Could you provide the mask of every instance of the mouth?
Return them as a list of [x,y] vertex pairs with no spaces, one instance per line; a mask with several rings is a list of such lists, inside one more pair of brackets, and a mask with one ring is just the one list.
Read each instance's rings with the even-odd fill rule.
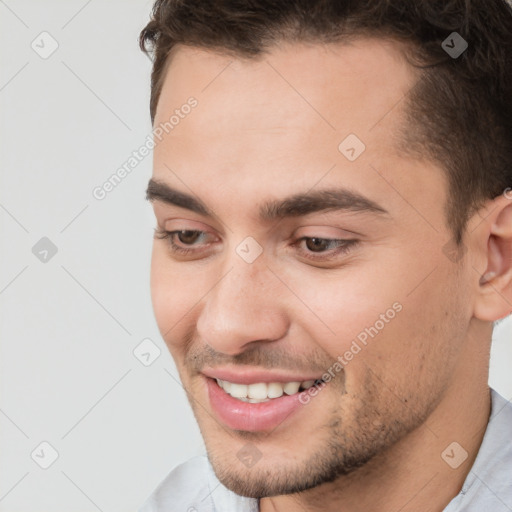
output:
[[324,382],[320,380],[292,381],[284,383],[278,382],[273,382],[267,383],[263,382],[250,384],[240,384],[218,379],[216,379],[217,384],[229,395],[241,401],[249,403],[263,403],[280,397],[284,395],[291,396],[311,388],[315,383]]
[[246,376],[229,380],[206,376],[206,384],[211,407],[218,420],[232,430],[255,432],[271,431],[292,418],[307,402],[301,401],[301,394],[306,392],[314,386],[325,386],[325,382],[320,379],[269,381],[271,377],[250,381],[250,377]]

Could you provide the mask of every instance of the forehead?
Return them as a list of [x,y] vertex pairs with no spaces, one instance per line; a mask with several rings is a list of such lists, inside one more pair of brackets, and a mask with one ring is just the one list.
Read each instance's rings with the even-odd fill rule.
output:
[[[156,114],[155,124],[167,120],[178,101],[191,95],[202,96],[205,101],[214,98],[218,110],[225,107],[252,108],[261,107],[259,119],[268,128],[270,123],[277,121],[279,126],[286,126],[294,120],[309,121],[308,116],[315,112],[318,126],[342,131],[348,129],[369,130],[409,91],[416,81],[413,69],[403,58],[403,45],[391,40],[359,38],[344,43],[330,44],[300,44],[284,43],[255,58],[235,57],[202,49],[182,46],[175,47],[171,54]],[[205,124],[212,119],[206,116],[219,114],[210,103],[203,111],[201,118]],[[293,119],[280,117],[283,112],[294,113]],[[229,123],[232,128],[236,120],[231,115]],[[216,126],[223,123],[224,119],[216,118]],[[253,114],[251,121],[253,125],[259,120]]]
[[[439,197],[440,173],[419,172],[425,165],[406,159],[399,151],[397,142],[403,117],[404,98],[416,83],[417,77],[403,55],[403,49],[398,43],[381,39],[356,39],[347,43],[326,45],[285,43],[256,59],[246,59],[188,47],[177,47],[173,52],[167,71],[155,117],[155,128],[165,122],[191,97],[197,98],[197,106],[178,123],[155,147],[154,177],[177,184],[176,175],[185,180],[196,194],[206,193],[206,186],[223,192],[254,193],[284,195],[310,188],[321,179],[326,185],[339,184],[368,191],[369,195],[382,193],[382,180],[376,170],[391,182],[402,182],[406,188],[414,183]],[[352,133],[364,144],[365,150],[355,161],[350,161],[340,150],[340,144]]]

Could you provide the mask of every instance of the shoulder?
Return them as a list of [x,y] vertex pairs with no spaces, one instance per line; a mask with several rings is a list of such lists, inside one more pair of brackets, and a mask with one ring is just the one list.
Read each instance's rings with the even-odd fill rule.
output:
[[481,474],[477,475],[484,481],[489,484],[496,493],[506,495],[506,503],[512,503],[512,440],[511,436],[512,430],[512,403],[493,390],[491,388],[492,404],[491,415],[486,433],[482,445],[486,453],[485,459],[480,467],[474,467]]
[[217,478],[206,456],[199,456],[191,459],[173,469],[159,485],[138,512],[258,512],[258,500],[239,496],[226,488]]
[[158,486],[140,509],[139,512],[171,512],[175,511],[186,512],[198,512],[210,510],[208,496],[211,492],[210,485],[211,477],[209,464],[206,456],[197,456],[174,468]]
[[511,439],[512,425],[512,403],[504,398],[491,388],[492,409],[484,437],[475,461],[458,496],[450,504],[444,512],[479,512],[483,511],[504,512],[510,512],[512,503],[512,443]]

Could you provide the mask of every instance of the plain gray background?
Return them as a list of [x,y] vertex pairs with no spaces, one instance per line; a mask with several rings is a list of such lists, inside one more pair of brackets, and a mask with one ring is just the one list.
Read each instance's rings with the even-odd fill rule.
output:
[[[153,2],[138,0],[74,0],[65,2],[0,0],[0,34],[2,46],[0,73],[1,157],[0,217],[2,236],[0,275],[1,353],[0,454],[0,512],[135,511],[173,466],[205,450],[174,367],[154,321],[149,290],[149,265],[154,222],[150,206],[144,199],[144,190],[151,173],[151,155],[142,160],[103,200],[95,199],[91,191],[100,186],[142,145],[151,131],[148,111],[150,62],[138,49],[137,36],[147,20]],[[512,320],[507,318],[495,331],[490,383],[507,398],[512,397]],[[135,357],[134,350],[147,338],[141,350],[149,367]]]

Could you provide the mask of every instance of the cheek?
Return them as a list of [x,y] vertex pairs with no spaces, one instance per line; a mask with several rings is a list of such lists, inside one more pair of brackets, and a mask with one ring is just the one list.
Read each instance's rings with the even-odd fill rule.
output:
[[[379,265],[369,263],[327,275],[310,272],[292,276],[288,270],[287,281],[294,283],[294,291],[301,301],[295,309],[295,321],[316,340],[334,361],[340,356],[345,356],[347,371],[355,376],[369,366],[377,371],[398,375],[397,368],[402,367],[401,374],[410,374],[421,370],[428,355],[437,364],[450,364],[443,353],[445,345],[455,337],[461,338],[465,304],[452,270],[432,258],[427,261],[401,254],[404,261],[396,262],[396,254],[388,262],[384,256],[379,259]],[[437,262],[439,267],[428,277],[429,272],[436,267]]]
[[186,333],[190,331],[190,324],[194,321],[195,307],[200,299],[206,292],[204,282],[200,277],[199,271],[193,271],[189,266],[173,262],[169,257],[165,248],[159,241],[154,243],[151,262],[151,291],[152,303],[156,321],[163,338],[169,346],[182,343]]
[[[373,339],[382,338],[390,327],[402,314],[403,307],[400,301],[400,295],[390,283],[389,287],[381,281],[377,282],[369,269],[361,267],[360,272],[351,269],[327,275],[313,274],[297,276],[288,278],[294,285],[294,291],[301,301],[295,308],[295,321],[301,324],[303,329],[309,332],[312,338],[322,343],[324,349],[334,359],[348,351],[352,351],[353,355],[362,353],[363,349],[370,345]],[[361,351],[354,345],[354,341],[358,341]],[[348,358],[354,358],[349,353]]]
[[434,400],[448,384],[456,370],[457,362],[464,345],[465,334],[470,315],[467,306],[466,294],[458,287],[458,282],[450,268],[446,269],[441,264],[437,270],[421,283],[426,271],[418,272],[412,281],[406,280],[395,286],[392,296],[401,304],[402,310],[371,340],[363,352],[361,370],[369,369],[378,376],[378,380],[383,383],[385,388],[394,390],[397,395],[410,400]]

